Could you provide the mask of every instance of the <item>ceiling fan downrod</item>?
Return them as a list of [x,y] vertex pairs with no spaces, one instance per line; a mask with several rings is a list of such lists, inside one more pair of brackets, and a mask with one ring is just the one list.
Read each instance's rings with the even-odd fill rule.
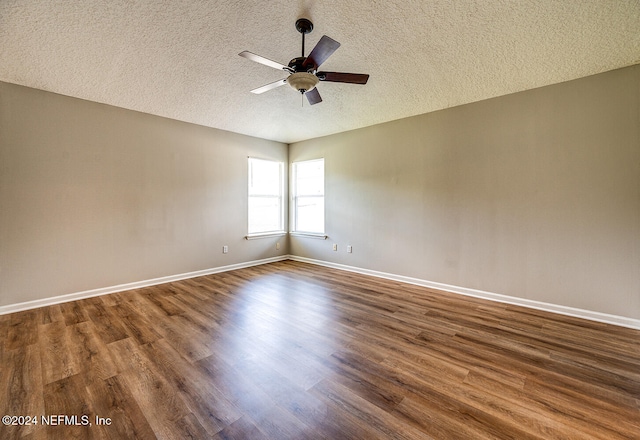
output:
[[305,41],[305,34],[310,33],[313,29],[313,23],[309,20],[305,18],[301,18],[296,21],[295,26],[298,31],[302,34],[302,53],[301,57],[305,58],[304,57]]

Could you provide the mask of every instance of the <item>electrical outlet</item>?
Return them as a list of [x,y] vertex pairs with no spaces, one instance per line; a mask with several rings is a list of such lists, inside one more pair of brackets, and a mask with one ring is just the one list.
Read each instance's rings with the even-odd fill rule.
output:
[[347,253],[352,253],[352,247],[353,246],[349,245],[347,247]]
[[338,250],[338,246],[337,244],[333,244],[333,251],[337,251]]
[[224,245],[222,251],[224,254],[228,253],[228,246],[226,245]]
[[280,248],[280,244],[278,241],[276,244],[276,250],[279,250]]

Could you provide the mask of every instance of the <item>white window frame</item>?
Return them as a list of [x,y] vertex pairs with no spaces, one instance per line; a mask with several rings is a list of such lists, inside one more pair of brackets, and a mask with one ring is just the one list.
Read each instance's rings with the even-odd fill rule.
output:
[[[309,160],[294,162],[291,165],[291,218],[291,234],[296,235],[302,235],[313,236],[321,238],[328,238],[325,234],[326,226],[326,207],[324,206],[325,198],[325,177],[324,168],[325,162],[324,158],[318,158]],[[323,202],[323,231],[308,231],[299,229],[298,224],[298,201],[299,197],[315,197],[322,198]],[[323,162],[323,183],[322,194],[299,194],[297,186],[298,170],[298,164],[311,162]]]
[[[276,235],[281,235],[286,234],[284,226],[285,215],[284,192],[285,184],[284,168],[285,164],[281,161],[252,157],[248,157],[248,178],[247,182],[248,186],[247,211],[247,229],[248,233],[246,239],[265,237]],[[251,197],[260,198],[269,198],[278,200],[279,227],[273,230],[255,231],[250,231],[251,221]],[[279,174],[278,178],[279,186],[279,194],[252,194],[252,169],[255,162],[270,162],[278,165]]]

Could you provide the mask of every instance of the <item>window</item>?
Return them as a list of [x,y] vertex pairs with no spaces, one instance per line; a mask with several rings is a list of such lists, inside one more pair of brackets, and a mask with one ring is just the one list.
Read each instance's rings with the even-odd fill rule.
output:
[[248,235],[278,232],[284,232],[283,191],[284,186],[283,163],[253,158],[249,158],[248,207]]
[[292,172],[293,182],[292,186],[293,194],[292,202],[293,212],[293,232],[299,232],[324,234],[324,159],[319,159],[307,161],[292,163]]

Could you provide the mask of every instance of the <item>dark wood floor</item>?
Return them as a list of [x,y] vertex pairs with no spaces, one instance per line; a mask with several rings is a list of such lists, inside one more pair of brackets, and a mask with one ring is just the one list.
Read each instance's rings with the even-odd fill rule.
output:
[[[0,316],[0,415],[37,416],[38,426],[0,426],[0,438],[221,439],[374,439],[379,438],[438,439],[510,438],[515,439],[640,439],[640,331],[455,295],[390,281],[288,261]],[[85,414],[93,425],[62,425],[42,426],[42,415],[78,416],[65,422],[83,424]],[[95,425],[95,416],[111,419],[111,425]]]

